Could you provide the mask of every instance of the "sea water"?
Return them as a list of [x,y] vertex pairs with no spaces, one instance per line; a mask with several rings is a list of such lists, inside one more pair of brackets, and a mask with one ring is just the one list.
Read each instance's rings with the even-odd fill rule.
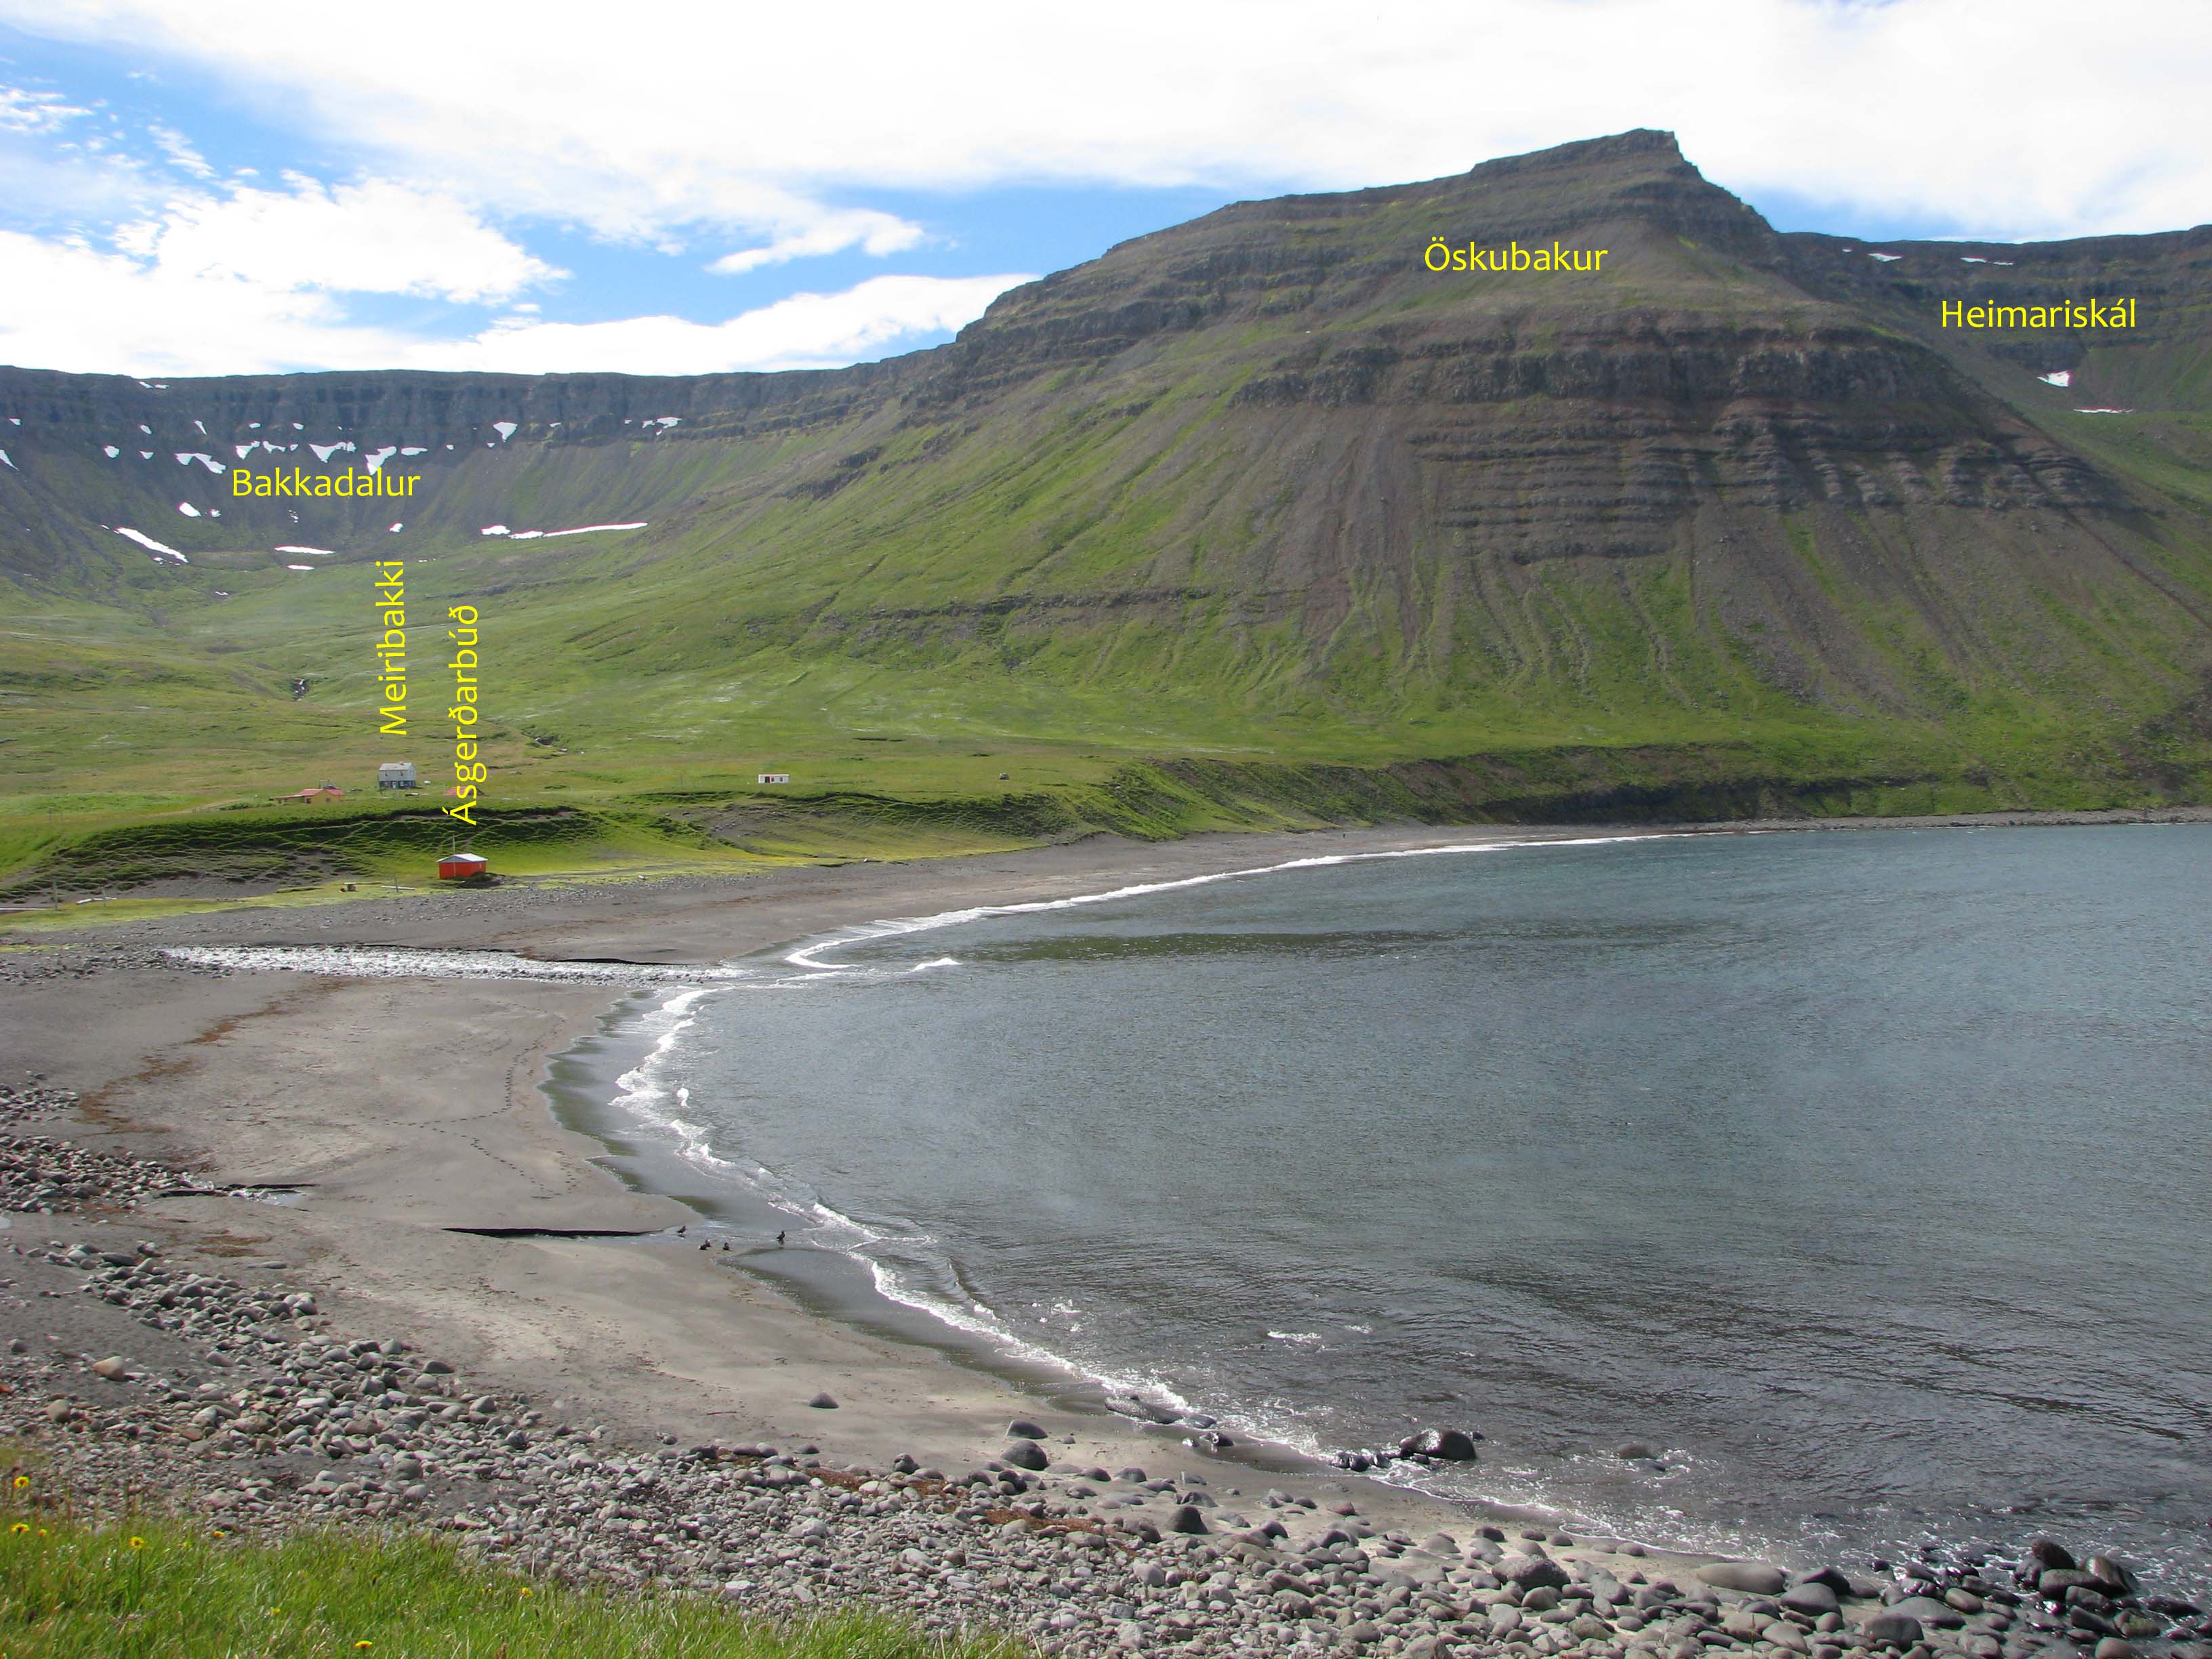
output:
[[2145,826],[1604,839],[1327,864],[1093,900],[902,921],[756,957],[720,988],[648,997],[654,1054],[628,1078],[624,1103],[703,1180],[744,1188],[800,1245],[860,1258],[883,1294],[1003,1352],[1212,1414],[1233,1435],[1318,1452],[1384,1445],[1431,1424],[1481,1431],[1480,1462],[1406,1478],[1659,1543],[1855,1564],[1929,1536],[2014,1545],[2039,1532],[2134,1558],[2172,1588],[2212,1586],[2212,827]]

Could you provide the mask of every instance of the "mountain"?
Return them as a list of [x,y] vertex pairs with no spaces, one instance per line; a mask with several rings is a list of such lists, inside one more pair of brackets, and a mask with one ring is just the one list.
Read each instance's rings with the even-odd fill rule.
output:
[[[428,720],[401,746],[376,734],[368,564],[404,558],[416,605],[472,602],[483,614],[495,806],[638,808],[665,831],[773,848],[856,845],[853,823],[967,845],[1081,830],[1388,817],[1652,816],[2203,801],[2212,781],[2212,228],[2045,244],[1881,243],[1775,230],[1685,161],[1670,135],[1641,131],[1500,161],[1422,184],[1237,204],[1006,294],[948,345],[842,371],[668,378],[362,373],[167,380],[0,369],[0,571],[22,627],[0,684],[21,717],[6,742],[26,860],[78,811],[103,834],[337,769],[356,785],[395,748],[442,765]],[[377,455],[421,481],[406,501],[237,498],[232,469],[341,471]],[[2046,306],[2132,299],[2131,328],[1946,327],[1943,307]],[[1596,270],[1432,270],[1431,241],[1449,249],[1605,249]],[[793,770],[791,794],[754,788],[755,766]]]

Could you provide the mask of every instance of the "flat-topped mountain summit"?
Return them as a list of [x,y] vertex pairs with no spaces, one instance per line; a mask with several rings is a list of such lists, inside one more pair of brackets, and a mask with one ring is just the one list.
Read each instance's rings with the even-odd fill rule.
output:
[[[1612,792],[1730,776],[1805,802],[1924,784],[1930,800],[2046,805],[2201,796],[2212,769],[2212,228],[2048,244],[1884,242],[1777,231],[1685,161],[1669,134],[1634,131],[1416,184],[1235,204],[1007,293],[945,346],[837,371],[676,377],[343,373],[166,380],[0,369],[0,563],[25,609],[98,618],[96,645],[49,633],[16,688],[35,724],[55,693],[104,697],[97,656],[129,635],[133,671],[276,730],[369,736],[370,665],[351,636],[356,562],[403,557],[436,592],[482,603],[507,641],[507,717],[634,756],[648,706],[696,751],[836,749],[859,727],[973,750],[1032,742],[1101,757],[1389,765],[1514,753],[1590,755]],[[290,501],[233,495],[234,470],[368,468],[420,475],[411,500]],[[2130,330],[1960,330],[1942,308],[2092,299],[2136,301]],[[1433,270],[1435,247],[1604,249],[1596,270]],[[1487,810],[1480,787],[1438,785],[1437,811]],[[36,775],[59,784],[73,765],[58,738]],[[514,533],[642,524],[558,541]]]

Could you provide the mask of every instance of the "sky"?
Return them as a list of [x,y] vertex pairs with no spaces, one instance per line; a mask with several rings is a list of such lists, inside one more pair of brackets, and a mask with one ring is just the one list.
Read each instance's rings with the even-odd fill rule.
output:
[[2181,228],[2212,219],[2212,6],[2187,0],[1528,0],[1117,1],[1112,7],[674,0],[642,7],[450,0],[443,8],[180,7],[172,0],[0,0],[0,363],[76,371],[177,375],[368,368],[677,374],[839,366],[945,341],[1008,288],[1235,200],[1430,179],[1498,156],[1640,126],[1674,131],[1689,160],[1778,225],[1859,237],[2034,240]]

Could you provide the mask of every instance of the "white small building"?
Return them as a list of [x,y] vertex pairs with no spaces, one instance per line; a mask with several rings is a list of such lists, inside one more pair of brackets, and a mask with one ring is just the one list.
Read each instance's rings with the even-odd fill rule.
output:
[[758,783],[764,786],[789,784],[791,775],[782,772],[764,772],[758,775]]
[[378,783],[380,790],[398,789],[412,790],[419,787],[415,763],[402,761],[384,763],[380,765]]

